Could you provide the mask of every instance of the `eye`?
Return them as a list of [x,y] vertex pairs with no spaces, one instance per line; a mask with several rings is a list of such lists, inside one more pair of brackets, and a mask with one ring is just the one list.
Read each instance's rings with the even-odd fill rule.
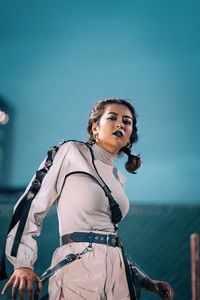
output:
[[123,119],[123,123],[126,125],[131,125],[132,124],[131,119],[130,119],[126,118],[128,119]]
[[109,115],[107,119],[112,120],[112,121],[116,120],[116,116],[114,115],[110,115],[110,117]]

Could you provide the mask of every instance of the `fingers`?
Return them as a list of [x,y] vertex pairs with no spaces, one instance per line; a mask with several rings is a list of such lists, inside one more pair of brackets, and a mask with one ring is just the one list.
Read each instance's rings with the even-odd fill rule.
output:
[[170,286],[168,286],[168,295],[169,295],[167,299],[168,300],[173,300],[174,296],[174,292],[172,287]]
[[37,282],[39,293],[41,292],[43,285],[42,287],[42,283],[39,279],[39,277]]
[[32,300],[33,298],[33,282],[29,280],[27,284],[28,294],[28,300]]
[[163,299],[169,300],[173,300],[173,296],[174,292],[173,294],[173,288],[168,284],[166,284],[164,288],[165,290],[164,289],[164,294],[165,298]]
[[[27,280],[26,278],[21,278],[13,276],[13,278],[12,276],[8,282],[7,282],[2,291],[2,294],[3,296],[12,285],[12,300],[16,299],[18,289],[19,291],[19,298],[20,300],[24,300],[24,298],[25,288],[27,287],[28,296],[28,300],[32,300],[33,298],[33,285],[34,281],[31,279]],[[42,284],[39,280],[39,278],[38,277],[35,281],[37,284],[38,292],[40,293],[42,288]]]
[[12,299],[16,299],[17,290],[19,286],[20,282],[21,281],[17,278],[16,278],[13,284],[12,293]]
[[42,283],[39,278],[38,276],[36,282],[37,288],[35,289],[34,290],[33,296],[34,300],[37,300],[39,296],[39,295],[41,292],[43,285],[42,287]]
[[165,300],[173,300],[173,294],[174,296],[173,289],[167,282],[160,282],[159,284],[160,296]]
[[[24,300],[24,296],[25,288],[27,285],[28,299],[28,300],[32,300],[33,298],[33,283],[35,283],[31,280],[27,280],[27,281],[23,279],[20,281],[19,292],[20,296],[20,300]],[[38,286],[39,291],[41,290],[41,286],[40,289]]]
[[26,283],[25,279],[22,278],[20,282],[19,289],[20,300],[23,300],[24,298],[24,292]]
[[12,286],[15,280],[15,278],[16,277],[12,276],[11,277],[5,285],[2,291],[2,295],[4,295],[6,293],[10,286]]
[[[28,300],[32,300],[34,295],[33,289],[33,281],[29,280],[27,283],[28,296]],[[39,277],[37,277],[37,278],[34,282],[36,282],[37,286],[37,293],[39,294],[41,291],[43,286],[42,285],[41,281],[39,281]]]

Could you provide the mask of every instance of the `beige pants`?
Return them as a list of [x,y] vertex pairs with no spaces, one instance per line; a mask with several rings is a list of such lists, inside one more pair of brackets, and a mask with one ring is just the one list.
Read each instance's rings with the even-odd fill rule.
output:
[[[77,260],[66,266],[49,279],[49,300],[79,300],[83,299],[88,300],[130,300],[121,250],[120,248],[97,244],[93,244],[93,250],[84,254],[81,259]],[[68,253],[80,253],[87,245],[87,243],[74,243],[72,244],[65,245],[57,249],[53,256],[52,265],[54,265],[63,259]]]

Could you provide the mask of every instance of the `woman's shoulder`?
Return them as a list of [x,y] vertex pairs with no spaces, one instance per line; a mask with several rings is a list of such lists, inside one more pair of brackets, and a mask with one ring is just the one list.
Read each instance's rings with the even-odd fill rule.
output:
[[83,147],[87,147],[85,143],[81,141],[75,140],[64,140],[64,139],[60,141],[59,144],[53,147],[49,148],[48,153],[51,152],[53,157],[55,156],[54,161],[55,164],[58,161],[62,161],[67,155],[68,159],[73,153],[80,152]]
[[87,143],[83,142],[83,141],[71,139],[67,140],[62,139],[64,140],[61,140],[58,146],[59,153],[60,152],[67,152],[74,149],[75,151],[75,149],[80,150],[84,148],[88,148]]
[[78,145],[83,145],[81,144],[85,145],[86,143],[82,141],[74,139],[63,139],[59,142],[58,146],[59,148],[63,148],[64,147]]

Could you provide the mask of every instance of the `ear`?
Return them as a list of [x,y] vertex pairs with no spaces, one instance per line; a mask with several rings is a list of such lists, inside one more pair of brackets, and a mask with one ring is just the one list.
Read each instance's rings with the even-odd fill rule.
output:
[[98,127],[96,123],[93,123],[92,126],[91,131],[92,129],[92,133],[97,133],[97,127]]

